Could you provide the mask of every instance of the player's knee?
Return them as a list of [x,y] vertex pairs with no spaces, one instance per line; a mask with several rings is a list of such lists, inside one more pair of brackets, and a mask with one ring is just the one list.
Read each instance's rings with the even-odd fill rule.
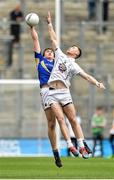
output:
[[74,126],[78,125],[78,123],[75,117],[72,116],[70,119],[70,122],[72,126]]
[[55,130],[55,122],[51,121],[48,123],[48,129],[51,130]]
[[63,124],[64,122],[64,117],[60,116],[61,117],[57,117],[57,120],[59,124]]

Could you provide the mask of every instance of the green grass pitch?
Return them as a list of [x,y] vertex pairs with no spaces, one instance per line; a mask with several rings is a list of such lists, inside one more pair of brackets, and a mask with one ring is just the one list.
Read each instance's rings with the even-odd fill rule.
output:
[[61,168],[57,168],[54,163],[54,159],[51,157],[14,157],[16,158],[10,157],[12,158],[0,158],[0,179],[9,179],[7,178],[14,179],[20,179],[58,179],[86,179],[90,179],[88,178],[97,179],[114,179],[114,159],[92,158],[85,160],[81,158],[75,158],[71,157],[62,158],[63,167]]

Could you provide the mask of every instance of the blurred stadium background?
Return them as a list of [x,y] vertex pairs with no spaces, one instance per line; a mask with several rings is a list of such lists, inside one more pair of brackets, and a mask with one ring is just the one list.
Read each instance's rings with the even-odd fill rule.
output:
[[[13,61],[11,66],[8,66],[9,56],[9,49],[12,37],[9,33],[10,22],[9,19],[9,12],[14,9],[17,3],[21,3],[24,16],[30,12],[36,12],[40,18],[40,22],[38,27],[41,45],[43,49],[51,45],[48,37],[47,26],[45,19],[48,10],[51,10],[53,18],[53,22],[55,25],[55,0],[22,0],[18,1],[14,0],[0,0],[0,156],[11,155],[52,155],[50,146],[47,135],[47,123],[42,108],[40,100],[40,91],[37,79],[37,72],[35,67],[32,42],[28,28],[24,21],[21,24],[22,29],[21,34],[21,42],[20,46],[13,49]],[[114,0],[110,0],[109,9],[109,20],[105,23],[108,29],[106,33],[102,33],[102,28],[103,22],[101,17],[102,13],[101,9],[102,0],[96,0],[98,8],[97,17],[96,21],[88,21],[88,13],[87,0],[61,0],[61,9],[60,13],[61,17],[61,48],[65,51],[71,44],[79,44],[83,51],[83,56],[79,62],[80,66],[100,80],[103,80],[107,90],[103,92],[98,91],[96,87],[90,85],[82,79],[77,77],[73,80],[71,89],[74,102],[77,107],[82,120],[82,125],[85,136],[88,140],[92,140],[91,125],[91,118],[97,105],[103,105],[106,109],[106,113],[107,123],[105,131],[105,138],[109,138],[109,130],[111,126],[113,117],[112,116],[112,110],[114,107],[114,66],[113,68],[114,55]],[[65,151],[66,145],[64,141],[60,141],[61,155],[65,155]],[[4,80],[12,80],[15,79],[21,79],[25,81],[10,81],[5,82]],[[26,81],[31,79],[35,81]],[[110,148],[110,144],[106,147]],[[45,145],[47,149],[43,148]]]

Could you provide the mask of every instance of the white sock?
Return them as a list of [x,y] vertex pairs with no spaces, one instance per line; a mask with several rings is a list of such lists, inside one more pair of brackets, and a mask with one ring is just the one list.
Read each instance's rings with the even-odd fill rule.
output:
[[79,138],[81,139],[77,139],[78,147],[80,148],[84,147],[83,139]]
[[70,139],[66,141],[67,143],[68,148],[72,147],[73,145]]

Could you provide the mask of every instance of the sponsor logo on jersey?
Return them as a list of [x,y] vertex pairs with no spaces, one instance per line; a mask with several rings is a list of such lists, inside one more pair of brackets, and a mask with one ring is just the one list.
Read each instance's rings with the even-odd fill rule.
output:
[[66,71],[67,69],[66,65],[64,64],[66,63],[60,63],[58,69],[59,67],[59,69],[62,73]]

